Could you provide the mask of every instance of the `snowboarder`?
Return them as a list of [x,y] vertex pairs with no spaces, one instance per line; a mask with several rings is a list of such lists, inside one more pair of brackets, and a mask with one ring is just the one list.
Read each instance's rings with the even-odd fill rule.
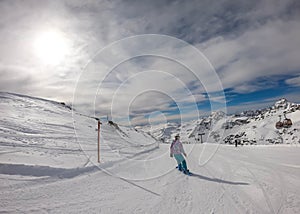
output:
[[185,175],[186,174],[189,174],[189,169],[188,171],[187,166],[185,158],[184,159],[183,154],[185,157],[187,156],[183,148],[183,146],[179,139],[180,139],[180,136],[176,134],[175,139],[172,143],[170,147],[170,157],[174,157],[176,159],[178,166],[178,170],[183,171]]

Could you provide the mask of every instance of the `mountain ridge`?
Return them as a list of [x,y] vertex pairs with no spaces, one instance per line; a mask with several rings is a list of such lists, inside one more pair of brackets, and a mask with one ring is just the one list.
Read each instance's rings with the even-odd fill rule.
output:
[[[204,139],[203,142],[216,143],[222,143],[235,144],[236,142],[241,145],[246,144],[255,144],[300,143],[300,136],[299,132],[300,128],[300,104],[293,103],[284,98],[281,98],[275,102],[272,106],[262,109],[242,111],[241,113],[228,115],[221,111],[212,112],[209,116],[196,120],[183,123],[177,126],[167,127],[160,125],[144,128],[144,130],[148,132],[163,142],[170,143],[176,134],[180,134],[181,138],[184,143],[196,143],[201,142],[201,138]],[[287,128],[283,127],[279,129],[276,128],[276,124],[281,117],[284,121],[290,117],[292,117],[291,121],[294,121],[292,126]],[[244,128],[247,131],[243,131]]]

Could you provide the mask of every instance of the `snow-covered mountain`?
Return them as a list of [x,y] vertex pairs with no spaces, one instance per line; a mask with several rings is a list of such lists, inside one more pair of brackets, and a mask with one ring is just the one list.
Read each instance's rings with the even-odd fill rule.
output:
[[[280,99],[272,106],[265,109],[245,111],[235,115],[227,115],[223,112],[214,112],[209,116],[196,121],[184,122],[180,125],[177,124],[172,126],[168,124],[165,126],[160,125],[142,128],[147,132],[167,143],[171,142],[175,134],[180,134],[183,142],[188,143],[201,142],[201,136],[203,141],[203,142],[214,143],[225,143],[232,144],[236,142],[239,144],[266,144],[283,143],[287,144],[296,143],[300,143],[300,104],[297,104],[289,102],[285,99]],[[279,121],[283,122],[288,119],[291,119],[293,125],[276,128],[276,123]],[[165,130],[167,130],[167,134],[165,134]]]
[[171,138],[174,131],[179,131],[180,129],[180,125],[176,123],[169,123],[165,124],[158,124],[149,126],[139,127],[135,127],[138,129],[150,134],[157,139],[163,142],[167,139]]
[[[169,144],[157,144],[153,137],[133,129],[104,121],[101,127],[101,162],[97,164],[97,122],[92,118],[79,113],[62,103],[21,95],[0,92],[0,213],[167,213],[300,213],[299,164],[299,153],[300,147],[296,145],[252,146],[235,147],[221,144],[196,144],[184,145],[187,155],[187,165],[194,175],[190,177],[185,175],[175,169],[176,161],[169,157]],[[162,135],[172,136],[180,129],[186,139],[190,141],[200,128],[205,133],[211,126],[218,127],[225,123],[226,116],[222,113],[217,112],[207,118],[184,124],[180,127],[176,124],[167,124]],[[226,130],[233,130],[244,122],[237,119],[246,117],[252,121],[244,125],[256,122],[258,126],[264,119],[258,115],[252,117],[242,115],[231,118],[235,124]],[[293,127],[300,123],[296,120],[299,110],[286,114],[293,119]],[[278,109],[271,109],[277,112],[287,108],[284,103],[279,103]],[[157,134],[161,134],[158,125]]]

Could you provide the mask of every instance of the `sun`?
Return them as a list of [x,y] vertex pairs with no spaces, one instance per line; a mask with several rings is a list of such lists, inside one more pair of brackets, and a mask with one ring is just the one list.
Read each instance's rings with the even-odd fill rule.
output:
[[48,31],[39,34],[34,42],[34,44],[35,54],[41,59],[43,63],[52,65],[56,65],[62,62],[64,59],[69,49],[67,44],[67,40],[62,33],[55,31]]

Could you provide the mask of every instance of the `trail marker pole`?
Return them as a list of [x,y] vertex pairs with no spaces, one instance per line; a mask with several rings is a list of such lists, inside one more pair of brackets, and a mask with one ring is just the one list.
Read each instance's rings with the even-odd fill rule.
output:
[[100,163],[100,126],[102,123],[101,124],[100,119],[96,118],[96,119],[98,122],[98,163]]

